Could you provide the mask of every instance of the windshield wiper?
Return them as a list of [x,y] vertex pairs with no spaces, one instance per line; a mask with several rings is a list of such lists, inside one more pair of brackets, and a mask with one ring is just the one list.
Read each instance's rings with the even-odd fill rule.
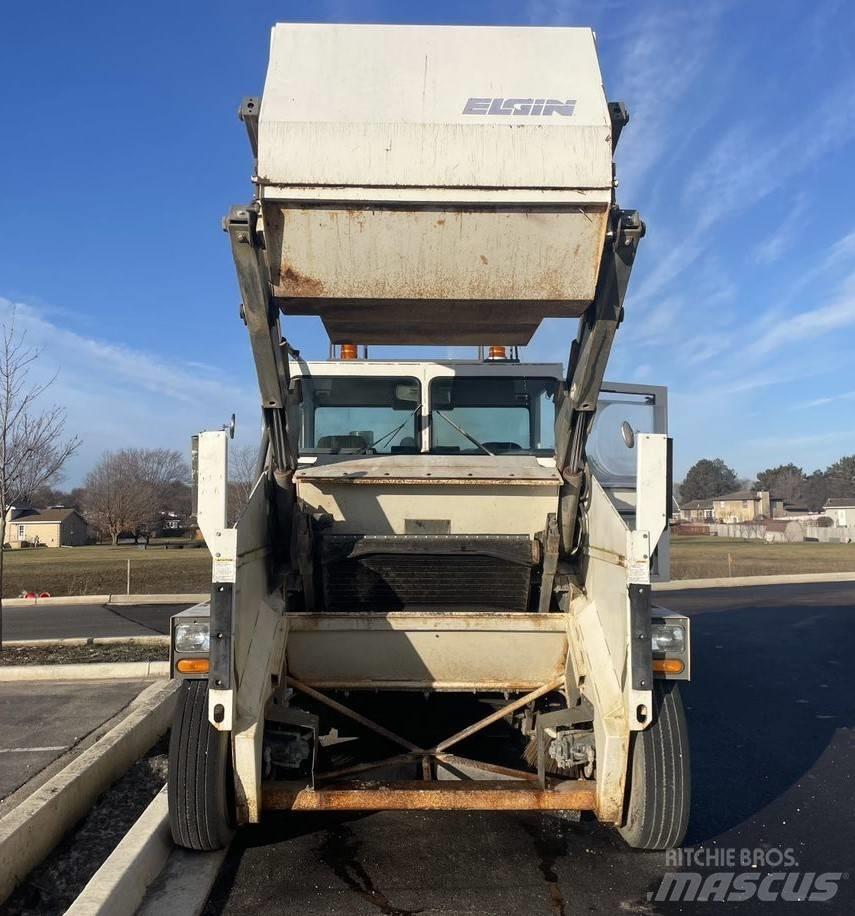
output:
[[412,416],[416,414],[421,409],[422,405],[420,402],[415,409],[409,412],[401,424],[377,439],[369,446],[367,445],[358,451],[357,454],[363,454],[368,453],[369,449],[376,451],[378,445],[387,439],[393,440],[396,435],[406,426]]
[[458,425],[438,409],[434,409],[434,413],[438,415],[447,422],[462,435],[468,440],[481,449],[488,455],[495,457],[495,453],[491,451],[482,443]]

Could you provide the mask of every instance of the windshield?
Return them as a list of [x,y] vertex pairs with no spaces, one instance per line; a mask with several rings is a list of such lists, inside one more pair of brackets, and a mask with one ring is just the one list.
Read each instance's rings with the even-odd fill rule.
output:
[[405,454],[418,452],[421,391],[417,379],[402,377],[312,377],[300,378],[302,401],[301,452],[320,454]]
[[431,435],[431,452],[443,454],[552,454],[554,449],[555,393],[558,384],[555,379],[520,377],[459,377],[435,378],[430,385]]

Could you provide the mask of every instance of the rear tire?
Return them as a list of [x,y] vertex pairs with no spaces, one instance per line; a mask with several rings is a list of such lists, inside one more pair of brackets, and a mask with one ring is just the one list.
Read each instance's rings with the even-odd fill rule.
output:
[[234,794],[230,744],[230,732],[216,730],[208,721],[208,683],[203,680],[185,680],[181,686],[170,737],[168,765],[168,800],[171,831],[175,844],[192,850],[209,851],[223,848],[229,843],[234,827]]
[[678,687],[674,682],[656,681],[653,692],[654,719],[649,726],[631,736],[627,799],[624,825],[618,830],[630,847],[646,850],[666,850],[680,845],[684,839],[688,823],[690,804],[690,760],[686,719]]

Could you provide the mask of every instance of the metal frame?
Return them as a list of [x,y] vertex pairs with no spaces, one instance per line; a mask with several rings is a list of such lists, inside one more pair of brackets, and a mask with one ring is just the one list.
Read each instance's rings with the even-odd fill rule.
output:
[[[287,685],[405,749],[403,753],[330,771],[313,773],[311,786],[296,782],[267,782],[262,787],[263,809],[318,810],[591,810],[596,809],[596,784],[590,780],[549,778],[543,775],[496,765],[448,753],[450,748],[541,697],[564,688],[566,678],[562,675],[521,696],[509,701],[483,718],[427,748],[421,747],[299,680],[286,675]],[[420,781],[392,779],[363,781],[364,774],[398,765],[416,764],[421,761],[422,777]],[[479,778],[470,777],[467,771],[475,771]],[[441,772],[449,773],[442,779]]]

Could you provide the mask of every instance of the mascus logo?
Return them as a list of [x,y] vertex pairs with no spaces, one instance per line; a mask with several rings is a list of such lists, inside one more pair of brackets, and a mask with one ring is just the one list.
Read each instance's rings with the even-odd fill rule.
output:
[[550,98],[478,98],[470,97],[464,107],[463,114],[474,115],[525,116],[549,116],[556,114],[567,117],[574,114],[576,101]]

